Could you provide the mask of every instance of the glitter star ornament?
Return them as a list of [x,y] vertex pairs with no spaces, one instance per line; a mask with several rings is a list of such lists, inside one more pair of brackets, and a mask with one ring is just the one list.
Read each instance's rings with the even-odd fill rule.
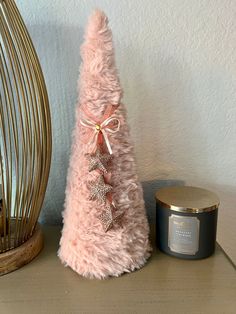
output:
[[99,216],[99,220],[100,220],[104,230],[106,232],[113,228],[115,224],[119,225],[119,227],[122,227],[122,219],[124,215],[124,212],[121,212],[115,211],[114,207],[110,204],[108,205],[107,205],[104,211]]
[[107,166],[109,162],[112,158],[113,156],[109,154],[103,153],[100,152],[102,151],[98,148],[95,154],[89,155],[91,154],[86,154],[86,157],[89,163],[89,169],[88,167],[89,172],[90,172],[97,169],[104,173],[107,173]]
[[100,220],[104,230],[106,232],[112,228],[113,226],[112,211],[108,208],[99,215],[99,220]]
[[125,213],[126,212],[118,212],[118,211],[114,213],[113,216],[113,225],[116,224],[120,226],[118,227],[122,227],[122,219]]
[[112,191],[112,186],[108,184],[105,183],[104,178],[102,175],[99,175],[98,179],[94,182],[90,182],[89,184],[90,192],[89,200],[96,200],[100,202],[101,203],[106,203],[107,198],[107,194]]
[[[149,228],[144,203],[142,187],[138,179],[136,168],[134,152],[130,135],[125,106],[122,100],[122,90],[115,63],[115,58],[111,31],[108,25],[108,19],[103,12],[96,10],[92,15],[87,26],[81,51],[82,62],[80,67],[79,90],[79,96],[76,108],[76,119],[67,180],[65,206],[63,216],[63,230],[58,254],[63,264],[70,267],[79,274],[88,278],[106,279],[112,276],[117,277],[126,272],[130,272],[142,267],[150,255]],[[101,147],[101,154],[109,153],[114,157],[110,163],[95,151]],[[116,208],[112,212],[106,211],[106,206],[111,206],[114,201]],[[85,154],[92,154],[91,159]],[[139,109],[134,107],[134,111]]]

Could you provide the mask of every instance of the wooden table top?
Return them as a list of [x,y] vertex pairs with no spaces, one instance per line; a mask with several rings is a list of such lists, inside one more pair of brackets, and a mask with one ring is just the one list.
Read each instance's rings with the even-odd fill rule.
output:
[[44,227],[45,241],[45,247],[42,253],[29,264],[18,270],[0,278],[0,314],[42,314],[107,313],[111,314],[119,313],[132,314],[141,313],[148,314],[155,313],[159,314],[178,313],[206,313],[223,314],[236,313],[236,273],[235,268],[218,245],[215,255],[207,259],[195,261],[177,259],[164,254],[156,250],[146,265],[141,270],[115,278],[101,281],[97,280],[88,280],[76,274],[69,268],[63,267],[56,255],[60,233],[60,227]]

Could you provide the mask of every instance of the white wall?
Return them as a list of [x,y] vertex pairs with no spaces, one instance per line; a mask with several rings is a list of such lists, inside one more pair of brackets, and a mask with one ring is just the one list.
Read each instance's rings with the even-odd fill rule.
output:
[[124,101],[127,106],[135,147],[140,178],[144,183],[145,192],[149,214],[153,216],[153,193],[157,187],[175,182],[208,187],[218,192],[223,201],[221,217],[227,215],[227,210],[234,209],[225,203],[230,199],[235,201],[236,185],[235,172],[236,139],[236,2],[228,0],[148,0],[101,0],[97,1],[87,0],[54,1],[42,0],[33,1],[16,0],[31,34],[40,58],[47,84],[51,105],[53,128],[53,159],[50,180],[42,217],[47,222],[60,222],[64,196],[65,182],[70,146],[70,136],[74,121],[74,108],[76,101],[76,84],[80,61],[79,50],[87,17],[96,6],[102,9],[108,14],[113,32],[117,62],[124,91]]

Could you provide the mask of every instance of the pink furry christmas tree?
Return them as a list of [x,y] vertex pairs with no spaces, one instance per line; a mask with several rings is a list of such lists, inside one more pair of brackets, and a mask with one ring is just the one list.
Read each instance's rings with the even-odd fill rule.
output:
[[76,124],[73,136],[73,143],[67,182],[65,208],[63,216],[64,225],[60,242],[59,256],[63,263],[85,277],[102,279],[111,276],[118,276],[125,272],[130,272],[143,266],[150,255],[149,230],[143,199],[143,192],[136,173],[134,156],[127,123],[125,109],[121,101],[122,92],[115,65],[111,31],[108,26],[108,20],[104,13],[97,10],[90,18],[85,36],[85,41],[81,50],[82,62],[80,77],[80,93],[79,102],[76,113]]

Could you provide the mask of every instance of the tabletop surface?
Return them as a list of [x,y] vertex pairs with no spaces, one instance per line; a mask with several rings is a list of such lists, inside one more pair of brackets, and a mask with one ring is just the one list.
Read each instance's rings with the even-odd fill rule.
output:
[[0,314],[42,314],[103,313],[126,313],[130,314],[141,313],[147,314],[156,313],[189,313],[208,313],[221,314],[236,313],[236,269],[218,245],[214,256],[205,259],[196,261],[178,259],[164,254],[154,249],[153,255],[141,270],[115,278],[100,281],[86,279],[78,275],[69,268],[62,266],[56,254],[60,235],[60,227],[44,227],[45,243],[45,249],[31,263],[18,270],[0,278]]

